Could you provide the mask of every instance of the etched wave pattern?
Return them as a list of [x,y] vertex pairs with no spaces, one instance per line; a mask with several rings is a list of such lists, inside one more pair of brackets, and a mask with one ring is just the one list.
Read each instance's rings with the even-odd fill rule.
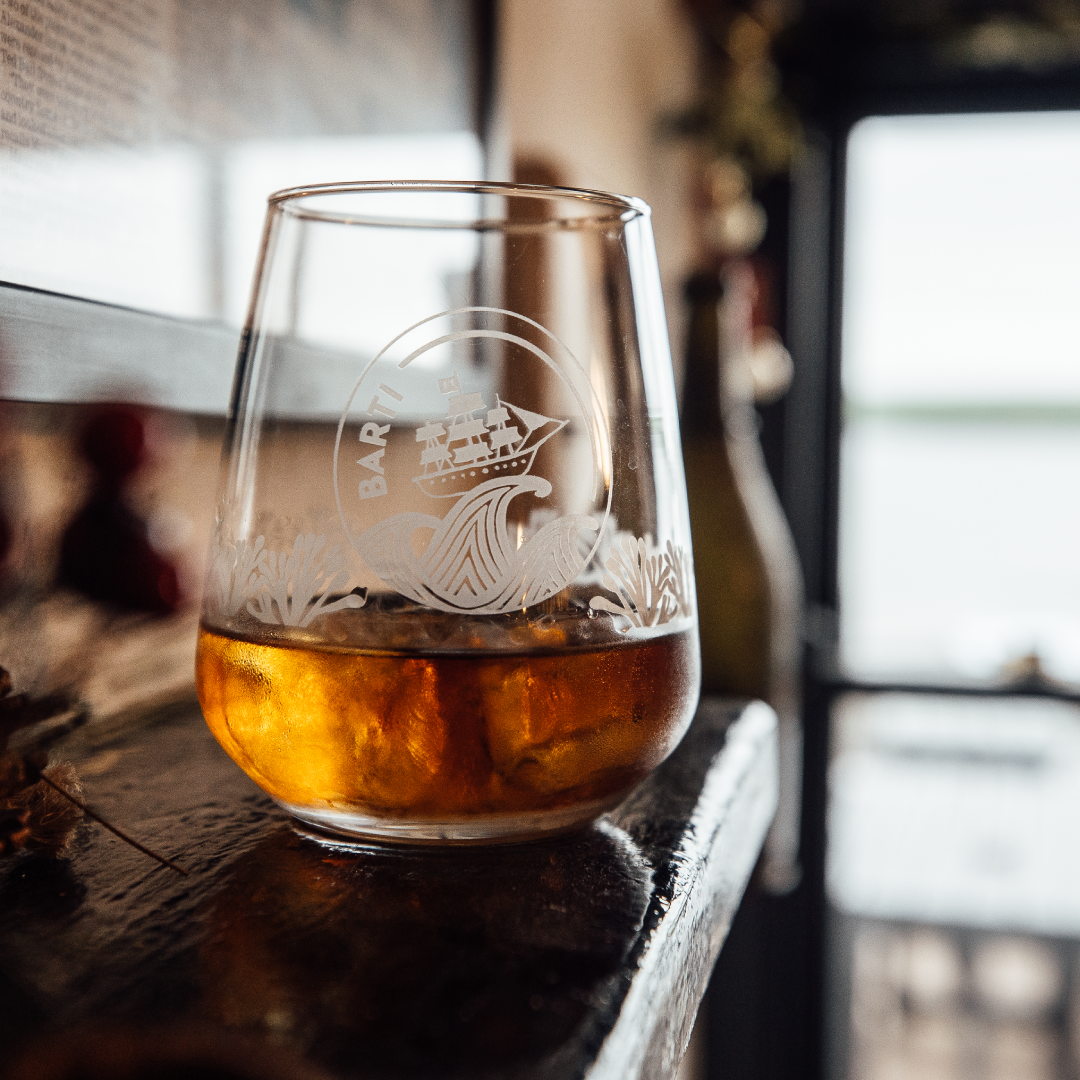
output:
[[[509,503],[520,494],[530,493],[542,498],[551,492],[551,484],[542,478],[527,475],[488,480],[457,500],[445,519],[417,512],[394,515],[364,532],[358,539],[358,549],[369,566],[388,585],[417,602],[445,611],[498,614],[534,604],[557,592],[576,577],[585,564],[577,543],[580,532],[596,532],[600,525],[585,514],[566,516],[550,522],[519,549],[506,526]],[[411,542],[418,529],[433,530],[423,554],[417,555]]]

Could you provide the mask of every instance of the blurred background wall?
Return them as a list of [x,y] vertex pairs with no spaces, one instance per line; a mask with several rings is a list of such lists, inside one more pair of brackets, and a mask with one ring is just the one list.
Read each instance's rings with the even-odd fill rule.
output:
[[529,169],[542,164],[563,184],[635,195],[650,203],[676,363],[681,367],[684,317],[680,291],[698,253],[693,221],[695,148],[676,132],[673,121],[697,99],[700,71],[700,45],[690,13],[680,0],[582,0],[536,4],[521,0],[506,0],[500,6],[499,43],[502,118],[510,157]]

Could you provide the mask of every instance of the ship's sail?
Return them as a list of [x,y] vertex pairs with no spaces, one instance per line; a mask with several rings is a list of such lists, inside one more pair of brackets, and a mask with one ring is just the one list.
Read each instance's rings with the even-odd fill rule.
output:
[[[498,428],[490,432],[488,437],[489,443],[493,450],[497,451],[505,447],[511,447],[515,444],[521,441],[519,430],[516,426]],[[514,453],[512,449],[508,453],[510,454]]]
[[[486,469],[507,470],[520,476],[531,470],[535,453],[539,446],[564,426],[567,421],[550,418],[496,398],[496,406],[488,410],[480,392],[463,392],[456,376],[439,381],[439,387],[447,400],[447,413],[443,423],[429,420],[416,429],[416,441],[425,444],[419,459],[424,471],[413,479],[427,494],[437,497],[450,497],[460,494],[480,481],[474,466],[486,466],[480,475],[490,475]],[[486,409],[486,415],[482,418],[476,415]]]
[[444,462],[448,463],[451,462],[451,456],[449,451],[444,446],[436,445],[424,449],[421,453],[421,463],[424,465],[435,464],[440,467]]
[[447,434],[449,442],[482,436],[487,434],[483,419],[471,419],[466,421],[454,423],[449,428]]
[[484,409],[485,405],[480,392],[471,392],[467,393],[457,392],[448,397],[448,415],[458,416]]
[[445,445],[439,442],[439,439],[446,435],[446,430],[441,423],[431,423],[419,427],[416,431],[416,441],[426,443],[420,459],[426,470],[428,466],[434,464],[438,469],[445,462],[450,462],[451,456]]
[[512,409],[517,417],[524,423],[530,432],[553,422],[551,418],[544,415],[526,410],[518,406],[507,403],[510,409]]
[[441,423],[430,423],[417,428],[416,433],[416,441],[434,441],[446,434],[446,430]]

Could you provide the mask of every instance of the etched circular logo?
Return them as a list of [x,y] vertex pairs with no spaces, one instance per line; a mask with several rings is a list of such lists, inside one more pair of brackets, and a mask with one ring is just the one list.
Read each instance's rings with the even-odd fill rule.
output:
[[390,588],[418,602],[444,611],[495,614],[530,607],[562,590],[576,578],[594,554],[611,507],[610,448],[589,374],[553,334],[531,319],[498,308],[468,307],[434,315],[399,334],[369,363],[355,385],[338,426],[333,470],[337,505],[346,536],[369,568]]

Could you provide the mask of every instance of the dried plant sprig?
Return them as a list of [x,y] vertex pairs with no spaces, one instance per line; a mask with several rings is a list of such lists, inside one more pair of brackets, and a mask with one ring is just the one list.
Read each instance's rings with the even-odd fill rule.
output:
[[68,844],[77,824],[78,815],[62,811],[55,796],[40,781],[48,759],[47,747],[85,721],[87,710],[76,707],[68,695],[59,693],[33,699],[27,694],[12,694],[13,684],[9,673],[0,667],[0,857],[28,847],[35,847],[58,851]]
[[[79,815],[64,811],[61,806],[73,806],[141,852],[185,876],[188,871],[136,841],[111,824],[83,802],[74,768],[69,765],[47,766],[48,746],[88,719],[88,711],[63,692],[36,699],[24,694],[13,694],[10,674],[0,666],[0,857],[30,847],[59,851],[68,843],[77,825]],[[31,728],[49,721],[56,721],[43,730],[29,732],[29,738],[18,738]],[[18,739],[18,749],[12,749],[9,744],[14,736]]]
[[[16,847],[56,852],[65,848],[72,838],[83,815],[79,808],[71,801],[70,795],[80,796],[81,792],[74,767],[69,764],[55,764],[42,771],[41,782],[31,782],[6,800],[8,814],[18,819],[22,826],[17,835]],[[62,793],[53,789],[57,785],[63,789]]]
[[85,803],[57,784],[43,772],[39,772],[38,779],[68,800],[77,807],[86,815],[111,832],[119,838],[144,854],[154,859],[163,865],[185,876],[189,876],[189,871],[178,864],[158,854],[132,838],[110,823]]

